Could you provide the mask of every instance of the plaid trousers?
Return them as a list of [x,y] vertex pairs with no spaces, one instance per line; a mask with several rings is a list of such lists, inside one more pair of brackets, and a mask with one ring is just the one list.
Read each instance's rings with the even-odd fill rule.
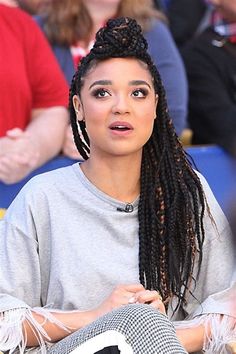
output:
[[48,354],[115,354],[185,354],[187,353],[180,344],[176,336],[175,330],[172,324],[167,317],[150,306],[141,304],[131,304],[115,310],[103,316],[82,329],[77,331],[55,344],[49,349]]

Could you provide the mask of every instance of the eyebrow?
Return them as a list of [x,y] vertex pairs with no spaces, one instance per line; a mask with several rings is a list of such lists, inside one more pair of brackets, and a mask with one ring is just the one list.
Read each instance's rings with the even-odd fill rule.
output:
[[134,80],[130,82],[129,81],[129,85],[134,86],[145,85],[149,87],[151,90],[151,87],[146,81],[142,80]]
[[90,89],[95,86],[98,85],[112,85],[112,81],[108,80],[99,80],[94,82],[89,86],[89,90]]
[[[94,82],[89,86],[89,90],[93,87],[97,85],[105,86],[106,85],[112,85],[112,81],[110,80],[98,80]],[[142,80],[133,80],[128,83],[131,86],[145,85],[149,87],[151,90],[151,87],[146,81]]]

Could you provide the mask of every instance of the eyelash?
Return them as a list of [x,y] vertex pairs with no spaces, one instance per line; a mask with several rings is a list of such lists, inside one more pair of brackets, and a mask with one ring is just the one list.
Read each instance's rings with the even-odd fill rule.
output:
[[143,88],[139,88],[139,89],[134,90],[132,94],[135,95],[133,94],[137,92],[142,94],[142,96],[141,97],[135,96],[136,97],[141,98],[145,98],[148,94],[148,90],[147,90]]
[[[101,99],[107,97],[107,95],[105,95],[101,96],[101,94],[108,94],[110,97],[111,95],[111,93],[107,90],[103,88],[98,88],[92,92],[92,96],[98,99]],[[132,96],[136,97],[134,98],[145,98],[148,94],[148,90],[147,90],[143,88],[138,88],[140,89],[136,89],[132,92]],[[135,96],[135,93],[141,93],[142,95],[141,97],[139,96]]]
[[100,96],[101,93],[104,93],[102,94],[107,93],[109,95],[111,94],[106,90],[102,88],[99,88],[97,89],[92,92],[92,96],[94,96],[94,97],[99,99],[101,98],[108,97],[106,96]]

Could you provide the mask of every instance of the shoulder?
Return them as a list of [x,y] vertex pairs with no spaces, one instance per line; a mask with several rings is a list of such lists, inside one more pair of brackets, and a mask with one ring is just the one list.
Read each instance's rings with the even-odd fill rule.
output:
[[[151,22],[151,26],[150,26],[149,30],[145,31],[145,33],[144,34],[147,39],[164,38],[162,39],[170,38],[171,42],[173,40],[169,29],[167,25],[163,22],[162,21],[157,19],[153,19]],[[159,37],[156,37],[157,36]]]
[[216,204],[218,204],[214,195],[210,187],[208,182],[204,176],[199,172],[200,171],[195,170],[194,171],[198,177],[201,183],[203,191],[205,195],[207,201],[213,202]]
[[4,6],[0,4],[0,29],[1,33],[6,31],[10,41],[14,38],[15,42],[20,44],[24,48],[25,54],[28,50],[31,56],[35,47],[36,49],[39,45],[41,46],[43,42],[47,42],[39,26],[36,22],[34,18],[21,9],[13,7]]
[[82,189],[79,179],[75,173],[72,165],[41,174],[34,177],[26,183],[8,208],[4,217],[5,224],[9,225],[22,231],[26,235],[30,235],[32,230],[36,228],[41,229],[41,227],[48,227],[52,221],[62,220],[66,211],[78,201],[82,198],[80,194]]
[[15,26],[17,25],[21,25],[23,30],[25,28],[26,28],[29,26],[36,28],[35,22],[31,16],[24,11],[17,7],[14,7],[2,5],[0,3],[0,13],[2,20],[3,18],[6,22],[9,18],[9,22],[14,24]]
[[182,56],[185,63],[186,69],[188,74],[194,75],[197,73],[205,71],[206,75],[217,70],[216,74],[218,77],[219,72],[223,72],[222,64],[223,64],[227,61],[225,51],[221,48],[216,46],[212,44],[214,38],[212,35],[212,31],[208,30],[203,33],[188,43],[186,45],[181,51]]
[[150,29],[144,33],[146,39],[148,43],[148,47],[151,55],[153,58],[154,62],[159,63],[163,61],[166,62],[166,61],[174,63],[182,66],[182,61],[178,50],[173,38],[167,25],[161,21],[156,19],[152,21]]
[[33,190],[40,190],[38,189],[47,190],[52,186],[59,184],[63,184],[64,183],[68,185],[73,176],[74,178],[73,165],[63,167],[39,174],[31,178],[30,180],[23,188],[30,191]]
[[217,35],[211,28],[208,28],[202,33],[186,44],[181,51],[184,57],[188,58],[188,56],[192,53],[197,55],[198,54],[207,55],[215,57],[215,56],[219,55],[220,52],[222,52],[222,46],[218,45],[219,46],[215,45],[214,44],[215,39],[216,41]]
[[231,234],[230,227],[227,219],[224,213],[214,195],[206,179],[202,174],[197,171],[195,171],[200,180],[204,194],[205,198],[204,226],[205,230],[206,241],[210,241],[210,240],[223,237]]
[[[69,189],[76,183],[78,184],[78,180],[75,176],[73,166],[68,166],[60,168],[54,170],[37,175],[31,178],[23,187],[11,205],[19,204],[23,204],[29,208],[34,205],[38,206],[44,204],[44,202],[49,200],[53,201],[54,196],[61,193],[61,191]],[[9,209],[12,207],[10,205]]]

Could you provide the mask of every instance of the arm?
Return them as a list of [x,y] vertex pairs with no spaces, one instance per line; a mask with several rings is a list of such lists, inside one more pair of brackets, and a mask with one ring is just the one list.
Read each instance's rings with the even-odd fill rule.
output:
[[8,132],[6,137],[0,139],[0,180],[8,184],[18,182],[35,169],[43,164],[58,154],[62,149],[65,131],[68,123],[68,111],[63,107],[51,107],[53,108],[41,109],[35,109],[32,113],[32,119],[24,132],[18,128]]
[[61,150],[63,144],[64,136],[68,123],[68,110],[64,107],[54,107],[46,109],[37,109],[33,110],[31,122],[26,129],[26,133],[27,131],[38,146],[39,156],[38,162],[36,166],[37,167],[41,165],[58,154]]
[[177,329],[176,332],[178,338],[183,347],[187,350],[186,351],[190,353],[199,351],[203,348],[205,333],[204,327],[205,326],[201,325],[193,328],[181,329]]
[[84,160],[78,151],[74,141],[72,130],[70,125],[68,125],[66,129],[66,134],[65,132],[64,140],[63,144],[62,153],[66,156],[73,159],[77,159]]
[[203,250],[203,261],[199,276],[198,278],[194,272],[195,281],[191,286],[192,295],[189,295],[188,303],[183,309],[189,314],[185,320],[173,323],[177,330],[177,335],[188,351],[193,351],[202,349],[217,353],[225,350],[226,345],[231,341],[235,341],[236,337],[235,329],[236,319],[235,296],[236,292],[235,269],[235,251],[232,234],[225,216],[219,206],[206,181],[202,176],[200,176],[207,201],[211,212],[211,216],[205,211],[204,221],[205,235],[205,240]]
[[48,320],[46,316],[32,310],[33,323],[27,320],[23,322],[23,331],[26,342],[26,347],[36,347],[40,345],[37,329],[41,327],[41,331],[44,330],[44,335],[41,337],[43,341],[48,341],[54,343],[64,338],[68,335],[82,328],[90,323],[97,318],[95,312],[91,311],[84,312],[74,311],[63,312],[51,311],[49,317],[52,320]]
[[[24,334],[26,340],[27,346],[38,346],[39,344],[38,338],[35,335],[35,329],[37,334],[37,328],[42,326],[46,335],[43,336],[43,340],[48,340],[51,342],[56,342],[62,339],[68,335],[86,326],[98,318],[115,309],[130,303],[148,303],[153,307],[165,313],[165,309],[163,303],[158,299],[157,292],[145,290],[141,284],[128,284],[123,285],[118,285],[106,299],[96,309],[89,311],[50,311],[50,315],[45,310],[35,309],[37,310],[32,309],[32,313],[33,321],[29,324],[28,320],[23,322]],[[34,330],[32,330],[32,323],[34,323]],[[43,314],[39,314],[41,310]]]
[[[25,70],[22,70],[25,84],[30,93],[29,100],[21,103],[28,109],[23,110],[25,117],[18,117],[19,121],[24,120],[24,124],[20,125],[23,130],[15,129],[6,132],[6,137],[0,138],[0,179],[6,183],[13,183],[18,181],[25,177],[31,171],[56,155],[61,151],[63,144],[63,139],[68,121],[68,114],[66,109],[68,102],[68,86],[49,45],[43,34],[33,19],[29,16],[22,13],[22,33],[23,43],[19,43],[22,53]],[[17,127],[16,120],[13,116],[10,127]],[[16,100],[19,101],[21,96],[16,96]],[[18,24],[20,30],[21,23]]]
[[[200,316],[199,320],[187,321],[178,327],[177,325],[176,333],[179,340],[183,347],[190,353],[202,350],[213,353],[220,353],[224,351],[228,348],[231,350],[234,346],[236,342],[236,318],[220,314],[216,315],[212,314],[208,314],[208,316],[203,316],[202,320]],[[234,306],[235,298],[232,303],[232,307]]]

